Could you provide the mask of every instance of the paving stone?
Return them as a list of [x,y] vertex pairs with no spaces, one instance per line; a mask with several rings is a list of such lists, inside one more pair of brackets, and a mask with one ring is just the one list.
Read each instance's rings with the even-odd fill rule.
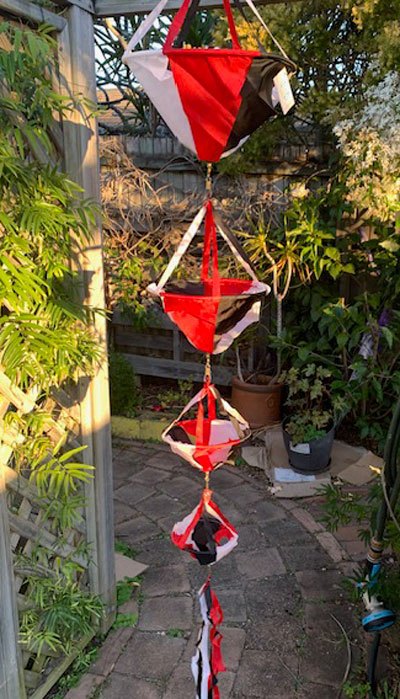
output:
[[168,596],[145,599],[141,607],[138,627],[143,630],[150,631],[167,631],[174,628],[185,630],[191,629],[192,623],[192,600],[190,596],[182,595],[174,597]]
[[223,656],[225,664],[228,670],[236,671],[239,665],[246,639],[246,632],[244,629],[235,627],[229,627],[224,625],[220,627],[220,629],[223,636],[222,647]]
[[86,673],[82,678],[77,687],[70,689],[65,696],[65,699],[87,699],[92,696],[96,689],[100,685],[104,682],[105,678],[104,676],[94,674],[90,673]]
[[267,653],[262,651],[244,650],[234,686],[234,697],[237,694],[247,697],[258,697],[264,699],[271,696],[280,696],[295,697],[295,679],[290,672],[283,667],[278,657],[273,652]]
[[181,463],[180,458],[175,455],[171,453],[168,449],[164,451],[159,449],[156,453],[149,458],[146,459],[146,465],[152,467],[168,471],[173,471],[182,464]]
[[116,582],[122,581],[126,578],[135,578],[142,574],[147,568],[146,565],[131,558],[125,555],[116,552],[114,555],[115,561],[115,574]]
[[[183,511],[178,513],[174,511],[174,512],[169,513],[166,517],[158,518],[157,521],[158,526],[165,532],[167,536],[169,536],[175,524],[179,521],[186,515]],[[189,512],[189,506],[188,508],[188,514]]]
[[239,537],[238,542],[237,552],[247,550],[261,549],[269,545],[269,539],[265,534],[254,522],[250,524],[241,524],[238,528]]
[[303,683],[300,685],[300,689],[295,699],[338,699],[338,688],[328,687],[330,686],[325,685],[309,683]]
[[275,546],[313,543],[315,541],[312,535],[307,531],[294,519],[290,517],[285,519],[275,521],[263,522],[257,523],[265,537],[267,544],[269,543]]
[[182,665],[175,669],[169,680],[163,695],[162,694],[163,699],[193,699],[195,692],[194,680],[190,668],[190,662]]
[[246,602],[243,592],[239,590],[223,590],[217,589],[217,596],[218,598],[224,613],[224,621],[227,623],[243,623],[247,621]]
[[156,682],[139,679],[132,679],[132,677],[114,672],[110,677],[105,686],[104,684],[100,691],[99,699],[127,699],[128,696],[131,699],[161,699],[162,695],[161,688]]
[[216,491],[217,493],[244,483],[241,472],[234,473],[230,472],[223,466],[218,469],[212,473],[210,481],[212,489]]
[[346,541],[354,541],[358,540],[358,534],[361,528],[357,525],[349,525],[345,526],[339,526],[335,531],[335,537],[338,541],[342,543]]
[[156,524],[155,524],[144,516],[140,516],[132,520],[119,524],[115,527],[115,531],[117,538],[121,538],[134,548],[141,542],[152,538],[158,535],[160,531]]
[[135,510],[128,506],[126,503],[122,502],[116,498],[114,498],[114,524],[119,524],[127,520],[131,519],[135,517]]
[[366,555],[366,547],[365,543],[359,540],[355,540],[353,541],[343,541],[342,546],[347,552],[352,560],[361,561],[365,559]]
[[128,481],[123,486],[114,491],[114,496],[119,500],[126,503],[128,505],[136,506],[140,501],[149,497],[155,493],[154,489],[138,483],[133,484]]
[[166,515],[175,513],[178,515],[183,512],[184,508],[183,503],[162,493],[163,494],[158,494],[144,501],[137,503],[137,508],[141,511],[148,517],[154,520],[165,517]]
[[[139,616],[139,608],[138,601],[135,599],[130,599],[118,607],[118,613],[125,614],[131,614],[135,616],[137,620]],[[129,627],[128,630],[132,630]],[[133,631],[133,626],[132,629]]]
[[145,563],[150,566],[159,567],[182,563],[184,555],[177,547],[172,544],[170,537],[164,534],[163,538],[148,541],[140,545],[140,550],[136,557],[141,562]]
[[200,474],[197,479],[192,479],[186,476],[180,476],[160,483],[159,488],[161,490],[172,498],[180,500],[188,504],[193,509],[199,501],[200,497],[200,493],[203,486],[203,480]]
[[120,628],[122,629],[111,630],[107,636],[100,649],[97,657],[90,667],[90,673],[96,675],[100,675],[104,677],[108,676],[114,668],[117,661],[124,648],[134,632],[134,628]]
[[283,509],[267,500],[263,500],[263,501],[250,504],[250,520],[258,523],[259,524],[278,521],[286,519],[286,513]]
[[279,617],[275,616],[270,617],[267,609],[257,618],[253,618],[246,628],[246,649],[255,650],[265,650],[267,653],[272,651],[281,657],[286,659],[287,663],[291,667],[297,667],[297,656],[304,644],[305,636],[302,620],[287,612],[283,608]]
[[140,483],[151,487],[155,487],[164,480],[169,477],[168,472],[159,469],[148,467],[146,467],[141,470],[135,475],[130,478],[130,483]]
[[190,582],[184,564],[168,566],[161,568],[151,568],[147,571],[142,584],[141,590],[146,597],[152,597],[175,593],[182,593],[189,592],[191,588]]
[[312,514],[300,507],[297,507],[291,510],[291,514],[298,520],[303,527],[311,533],[316,533],[324,531],[323,527],[320,523],[315,520]]
[[288,575],[283,576],[274,576],[265,580],[251,581],[247,584],[246,591],[246,600],[248,616],[249,620],[253,621],[259,619],[264,619],[273,617],[278,618],[288,614],[292,615],[298,613],[301,601],[301,595],[296,583],[294,576]]
[[314,543],[309,545],[287,546],[280,546],[280,551],[288,567],[293,571],[297,571],[311,569],[320,569],[324,567],[328,568],[332,566],[332,562],[324,550],[317,544]]
[[265,498],[265,493],[261,490],[256,489],[246,483],[224,490],[224,497],[232,501],[237,506],[242,509],[247,509],[249,505],[252,505],[256,502]]
[[242,524],[247,522],[249,517],[248,509],[245,505],[241,509],[229,499],[228,490],[224,490],[225,495],[221,495],[219,492],[215,493],[213,497],[215,502],[219,506],[223,513],[238,530]]
[[175,638],[155,633],[148,633],[136,631],[131,640],[128,646],[120,656],[116,665],[116,672],[123,674],[127,674],[142,678],[165,680],[169,677],[183,652],[186,642],[183,638]]
[[298,507],[297,503],[292,500],[287,500],[283,498],[280,498],[279,501],[280,505],[285,509],[289,511],[290,511]]
[[342,598],[345,594],[343,586],[344,576],[335,570],[326,570],[322,571],[318,570],[304,570],[296,573],[296,578],[299,584],[303,597],[306,601],[317,600],[326,600]]
[[321,546],[322,546],[332,560],[337,563],[348,558],[347,552],[342,548],[333,535],[329,532],[325,532],[317,533],[316,537]]
[[285,566],[279,553],[276,548],[266,548],[262,551],[252,551],[241,553],[237,553],[235,557],[237,562],[239,573],[247,578],[251,580],[256,579],[285,574],[286,570]]
[[300,672],[302,677],[311,682],[323,684],[327,684],[333,687],[339,687],[343,678],[347,662],[347,652],[342,640],[338,639],[337,644],[330,642],[325,642],[319,633],[317,634],[308,635],[306,640],[300,660]]
[[220,695],[223,699],[227,699],[231,696],[231,692],[233,688],[235,680],[235,673],[228,671],[223,672],[218,675],[218,688],[220,692]]
[[309,683],[324,684],[334,687],[340,686],[344,675],[348,659],[347,648],[344,640],[342,631],[332,617],[331,613],[340,620],[350,638],[354,622],[350,610],[345,611],[342,604],[335,605],[316,603],[306,603],[305,608],[305,618],[306,639],[300,659],[300,674]]
[[[247,581],[239,573],[235,557],[234,555],[230,555],[221,560],[217,564],[212,566],[212,578],[213,584],[216,590],[220,590],[225,588],[232,589],[238,588],[242,589]],[[204,582],[208,574],[208,568],[201,566],[193,559],[189,559],[188,564],[188,572],[192,588],[197,592]]]

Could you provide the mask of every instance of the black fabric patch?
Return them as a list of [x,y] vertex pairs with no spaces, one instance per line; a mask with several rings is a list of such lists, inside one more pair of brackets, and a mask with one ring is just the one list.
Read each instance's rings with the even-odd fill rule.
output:
[[281,57],[270,55],[265,56],[261,55],[254,58],[241,91],[242,102],[225,149],[227,151],[237,146],[242,139],[250,134],[265,122],[278,114],[272,102],[273,79],[283,67],[293,68],[292,64]]
[[265,297],[265,292],[257,294],[245,294],[235,297],[222,297],[219,304],[216,324],[214,344],[217,344],[221,336],[228,332],[242,320],[250,310],[255,302]]
[[199,520],[193,530],[192,539],[200,551],[191,551],[201,565],[208,565],[216,561],[216,544],[213,537],[215,533],[219,530],[221,524],[218,519],[204,513]]

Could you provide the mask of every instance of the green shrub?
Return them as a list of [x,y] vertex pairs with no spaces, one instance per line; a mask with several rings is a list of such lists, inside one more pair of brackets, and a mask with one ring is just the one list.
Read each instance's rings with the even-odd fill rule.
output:
[[119,415],[129,417],[134,417],[137,413],[141,400],[140,393],[136,381],[135,372],[130,364],[121,353],[111,352],[109,361],[110,383],[111,413],[115,415]]

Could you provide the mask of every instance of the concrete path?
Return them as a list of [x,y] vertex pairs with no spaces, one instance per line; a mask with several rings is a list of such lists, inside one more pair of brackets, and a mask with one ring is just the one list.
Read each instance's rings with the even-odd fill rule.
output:
[[[221,699],[337,699],[348,661],[349,640],[356,663],[358,627],[356,611],[348,602],[340,584],[350,565],[347,551],[297,502],[275,500],[267,493],[265,477],[234,467],[224,467],[210,477],[216,503],[239,530],[239,544],[231,554],[213,567],[213,586],[224,611],[223,652],[228,671],[220,676]],[[180,460],[159,444],[146,445],[135,442],[120,442],[115,448],[115,509],[116,537],[133,547],[138,560],[148,564],[138,602],[127,603],[131,611],[138,603],[138,623],[135,629],[125,628],[110,632],[97,660],[78,688],[69,692],[68,699],[83,699],[94,696],[104,699],[193,699],[194,690],[190,667],[199,621],[197,591],[206,577],[206,569],[170,543],[169,534],[173,524],[191,511],[199,500],[203,484],[202,474]]]

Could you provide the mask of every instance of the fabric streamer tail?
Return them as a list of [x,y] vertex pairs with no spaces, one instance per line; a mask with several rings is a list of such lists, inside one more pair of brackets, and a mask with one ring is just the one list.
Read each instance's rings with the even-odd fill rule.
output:
[[219,699],[220,695],[218,687],[218,674],[226,670],[221,651],[221,642],[223,637],[218,628],[223,620],[223,613],[217,597],[211,588],[210,577],[198,592],[201,613],[203,621],[196,646],[196,652],[192,659],[192,671],[196,688],[196,699]]

